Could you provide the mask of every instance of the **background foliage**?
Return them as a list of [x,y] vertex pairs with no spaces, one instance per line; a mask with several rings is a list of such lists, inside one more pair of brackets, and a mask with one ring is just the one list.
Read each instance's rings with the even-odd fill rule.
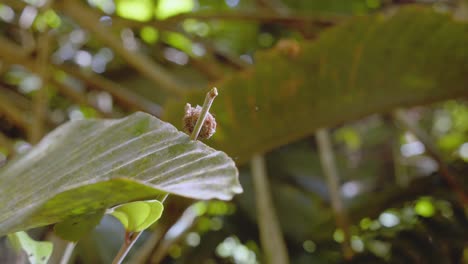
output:
[[[2,164],[24,154],[48,132],[68,120],[122,117],[139,110],[159,117],[180,128],[184,103],[201,104],[208,87],[215,86],[221,91],[212,108],[218,122],[218,132],[204,143],[229,154],[239,166],[244,193],[231,202],[213,201],[196,202],[183,198],[169,197],[161,221],[142,236],[128,260],[132,263],[264,263],[266,257],[260,241],[256,194],[249,162],[256,153],[264,154],[275,209],[292,263],[463,263],[468,261],[466,201],[468,148],[468,5],[466,1],[338,0],[147,0],[29,1],[5,0],[0,4],[0,154]],[[114,218],[104,217],[99,226],[78,243],[72,262],[77,263],[110,263],[122,241],[122,228]],[[319,158],[320,150],[313,134],[320,128],[328,128],[339,175],[340,196],[345,210],[337,213],[331,205],[332,196]],[[47,227],[29,232],[37,239],[53,241],[55,248],[50,264],[59,261],[63,244]],[[0,263],[19,258],[2,239]]]

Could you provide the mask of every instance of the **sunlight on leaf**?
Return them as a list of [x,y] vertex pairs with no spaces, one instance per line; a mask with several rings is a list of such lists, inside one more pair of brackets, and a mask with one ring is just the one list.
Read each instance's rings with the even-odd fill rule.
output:
[[141,29],[140,34],[141,37],[146,43],[153,44],[157,42],[159,36],[159,32],[155,28],[147,26]]
[[431,199],[429,198],[422,198],[417,201],[415,206],[414,209],[416,213],[424,217],[430,217],[434,215],[435,211],[435,209]]
[[151,201],[141,201],[133,202],[121,205],[114,208],[110,214],[117,218],[128,232],[138,232],[146,229],[160,218],[162,214],[164,208],[162,203],[156,200]]
[[168,18],[168,17],[182,13],[189,12],[193,10],[194,6],[194,1],[192,0],[159,0],[158,5],[155,12],[157,18],[162,19]]
[[140,21],[148,21],[152,19],[153,15],[154,4],[152,0],[117,0],[116,3],[116,11],[118,15],[124,18]]

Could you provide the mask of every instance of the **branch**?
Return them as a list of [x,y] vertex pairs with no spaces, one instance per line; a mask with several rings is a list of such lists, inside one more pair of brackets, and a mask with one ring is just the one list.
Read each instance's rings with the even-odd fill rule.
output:
[[113,264],[121,264],[136,241],[142,233],[142,231],[140,232],[134,232],[130,233],[126,231],[125,235],[124,242],[118,253],[114,259],[112,263]]
[[404,111],[405,110],[397,109],[393,114],[395,120],[403,127],[409,131],[417,137],[422,143],[427,151],[428,155],[432,157],[436,161],[438,165],[438,170],[441,175],[445,180],[450,187],[456,194],[460,202],[464,205],[468,205],[468,197],[464,192],[462,188],[460,188],[461,184],[457,181],[455,176],[454,176],[446,163],[443,158],[443,156],[437,146],[433,142],[429,134],[419,127],[418,124],[409,118]]
[[[161,262],[167,254],[172,245],[173,245],[180,241],[191,229],[195,224],[197,220],[198,215],[195,209],[191,206],[184,210],[182,214],[177,220],[165,233],[163,238],[160,242],[156,247],[154,251],[151,255],[148,262],[153,263],[161,263]],[[129,262],[135,264],[139,262]]]
[[181,96],[187,89],[179,84],[174,77],[162,67],[141,53],[135,51],[133,52],[127,50],[118,38],[113,35],[110,30],[102,25],[99,20],[99,16],[92,12],[83,5],[74,0],[68,0],[66,1],[62,1],[61,9],[81,26],[94,34],[94,36],[104,44],[110,47],[125,60],[128,64],[132,66],[138,71],[152,81],[158,86],[172,94],[179,96]]
[[[21,64],[28,68],[30,68],[28,67],[34,68],[31,64],[31,62],[28,62],[28,54],[20,47],[1,35],[0,36],[0,58],[4,61],[9,64]],[[23,64],[28,64],[27,66]]]
[[280,0],[257,0],[257,5],[261,6],[261,7],[266,9],[277,14],[281,14],[285,15],[290,13],[291,11],[288,6],[284,5]]
[[[43,62],[44,64],[35,63],[31,60],[29,58],[26,52],[18,46],[12,43],[11,41],[0,36],[0,45],[3,49],[0,49],[0,58],[4,59],[7,62],[13,64],[19,64],[23,66],[32,72],[48,79],[48,81],[55,85],[58,89],[61,94],[78,104],[85,105],[92,108],[96,110],[99,116],[107,117],[111,114],[106,113],[101,110],[95,105],[89,102],[87,98],[82,94],[77,92],[72,88],[66,84],[60,82],[56,80],[49,78],[48,73],[52,70],[58,70],[54,68],[51,68],[47,58],[47,62]],[[133,96],[129,93],[125,93],[118,98],[125,97],[124,101],[125,100],[132,100]],[[48,76],[44,76],[45,73]],[[148,104],[144,104],[145,106]]]
[[319,15],[283,14],[279,14],[265,10],[258,10],[254,11],[241,11],[243,12],[235,11],[224,12],[214,11],[209,11],[185,13],[174,16],[164,20],[167,23],[177,23],[186,19],[209,20],[238,20],[242,21],[265,22],[284,24],[292,24],[296,23],[305,24],[314,24],[324,26],[330,26],[348,17],[345,16]]
[[[164,21],[160,20],[154,20],[146,22],[143,22],[127,19],[115,15],[111,17],[114,24],[117,28],[127,28],[138,29],[147,26],[159,29],[160,30],[173,32],[178,33],[190,39],[199,43],[203,44],[207,51],[207,53],[212,53],[223,58],[225,60],[226,60],[228,65],[238,70],[245,68],[247,65],[245,62],[233,55],[229,54],[224,51],[220,50],[211,43],[206,41],[204,38],[187,33],[182,30],[175,24],[169,24]],[[211,57],[215,57],[212,54]]]
[[88,98],[83,94],[77,91],[72,87],[66,84],[53,79],[52,78],[51,83],[57,88],[58,92],[62,94],[65,97],[77,104],[80,105],[86,106],[94,109],[97,111],[96,113],[98,117],[111,117],[111,114],[107,112],[102,111],[98,106],[93,103],[89,102]]
[[162,108],[158,105],[147,99],[137,94],[130,91],[130,89],[124,87],[119,84],[102,77],[100,75],[89,72],[85,73],[77,68],[63,65],[61,65],[59,69],[64,71],[69,74],[79,79],[88,84],[90,88],[102,90],[107,92],[112,95],[115,100],[121,105],[125,108],[130,110],[137,111],[141,111],[146,112],[158,117],[162,116]]
[[333,211],[334,212],[337,225],[344,232],[343,254],[346,259],[351,259],[353,252],[350,245],[350,236],[349,225],[346,212],[341,198],[339,186],[339,177],[336,166],[334,155],[329,137],[328,131],[324,129],[319,129],[316,133],[316,141],[317,141],[320,160],[325,177],[326,177]]
[[16,87],[13,88],[8,86],[4,86],[0,83],[0,93],[5,99],[15,103],[15,106],[20,110],[24,112],[30,112],[31,110],[31,101],[23,95],[15,91]]
[[288,253],[283,237],[281,229],[274,206],[266,173],[266,167],[264,157],[261,155],[255,154],[251,160],[251,168],[256,200],[258,226],[260,233],[260,241],[266,258],[265,263],[280,264],[289,264]]
[[[45,124],[48,108],[48,98],[49,66],[48,68],[50,38],[48,34],[48,30],[46,27],[45,31],[39,34],[37,42],[37,54],[36,66],[37,72],[41,80],[41,85],[37,91],[33,95],[33,104],[32,108],[34,117],[30,129],[28,137],[30,142],[33,144],[38,143],[45,133]],[[44,6],[40,9],[41,13],[49,9],[52,0],[46,1]]]
[[[7,156],[12,156],[13,153],[14,155],[14,143],[5,135],[1,132],[0,133],[0,147],[4,147],[8,152]],[[1,167],[1,163],[0,161],[0,165]]]
[[29,5],[23,2],[24,1],[12,0],[2,0],[2,4],[4,4],[10,7],[15,10],[21,10],[25,8],[25,7]]
[[127,262],[130,264],[134,264],[145,263],[150,257],[153,249],[157,246],[164,234],[167,230],[167,226],[161,227],[161,223],[160,225],[157,225],[155,230],[152,230],[149,236],[144,242],[145,243],[138,248],[138,249],[131,257]]
[[0,94],[0,113],[4,114],[6,118],[24,131],[28,131],[30,126],[30,123],[25,113],[17,108],[17,107],[1,93]]

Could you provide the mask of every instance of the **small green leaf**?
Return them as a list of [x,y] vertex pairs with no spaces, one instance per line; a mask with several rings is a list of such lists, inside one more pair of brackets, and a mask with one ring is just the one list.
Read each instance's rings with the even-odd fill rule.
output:
[[74,217],[58,223],[54,226],[54,230],[56,234],[60,237],[65,240],[72,241],[77,241],[81,239],[85,235],[89,233],[99,223],[103,216],[105,211],[101,209],[99,212],[91,214],[83,215],[77,216],[79,217]]
[[36,241],[30,238],[28,234],[24,231],[20,231],[9,235],[10,241],[13,241],[13,244],[18,245],[25,251],[31,264],[46,264],[52,253],[53,248],[53,244],[50,242],[46,242]]
[[133,202],[121,205],[115,208],[111,214],[118,219],[123,225],[127,231],[132,232],[138,232],[143,230],[147,228],[159,219],[161,216],[164,208],[162,203],[156,200],[150,201],[141,201]]

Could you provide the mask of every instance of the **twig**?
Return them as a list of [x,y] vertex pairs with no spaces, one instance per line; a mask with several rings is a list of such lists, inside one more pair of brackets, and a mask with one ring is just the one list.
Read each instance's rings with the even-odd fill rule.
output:
[[11,102],[8,98],[4,97],[4,95],[0,93],[0,113],[4,114],[6,118],[24,131],[26,132],[29,130],[30,124],[29,120],[27,118],[25,113],[24,113],[20,110],[13,104]]
[[[48,90],[49,74],[48,70],[49,48],[49,40],[48,29],[47,29],[39,35],[37,43],[37,55],[38,53],[36,64],[37,73],[41,79],[41,85],[40,87],[33,96],[33,112],[34,118],[33,118],[29,136],[29,141],[33,144],[37,143],[42,137],[45,133],[45,122],[47,114],[48,108]],[[39,11],[43,12],[48,10],[52,0],[46,1]]]
[[96,74],[90,73],[85,73],[74,67],[67,66],[61,65],[59,69],[64,71],[69,74],[83,81],[88,84],[90,88],[102,90],[107,92],[113,96],[117,102],[125,108],[136,111],[141,111],[146,112],[158,117],[162,116],[162,107],[141,96],[132,92],[128,89],[118,84],[100,76]]
[[24,9],[27,5],[27,4],[21,1],[15,0],[2,0],[2,3],[14,9],[15,10],[20,10]]
[[11,41],[1,35],[0,36],[0,47],[1,45],[0,54],[0,58],[5,62],[11,64],[19,64],[23,65],[28,68],[34,68],[31,61],[28,61],[28,55],[26,51],[24,50],[19,46],[15,44]]
[[[34,62],[29,59],[27,53],[20,47],[14,44],[7,39],[0,36],[0,45],[3,49],[0,49],[0,58],[4,59],[8,62],[12,64],[19,64],[23,66],[32,72],[37,74],[41,76],[45,71],[49,71],[54,68],[49,68],[48,59],[44,67]],[[53,84],[57,87],[58,91],[76,103],[90,107],[96,110],[100,116],[109,116],[109,113],[103,112],[100,108],[95,105],[91,104],[83,95],[77,92],[72,88],[65,84],[54,79],[49,78],[49,82]]]
[[198,136],[200,132],[211,107],[212,104],[215,98],[218,94],[216,86],[207,93],[205,99],[204,103],[202,107],[202,110],[194,128],[190,138],[193,140],[197,140]]
[[328,131],[325,129],[319,129],[316,133],[316,141],[317,141],[320,160],[324,174],[327,180],[333,212],[334,212],[337,225],[344,233],[344,237],[343,250],[344,256],[347,260],[352,257],[353,252],[350,246],[350,235],[349,226],[345,209],[342,202],[339,187],[339,179],[334,156],[329,137]]
[[15,106],[20,110],[26,112],[31,111],[31,103],[29,99],[28,99],[23,95],[19,93],[13,87],[13,89],[8,86],[4,86],[0,84],[0,93],[5,99],[15,103]]
[[285,264],[289,263],[288,252],[283,237],[281,229],[274,206],[266,173],[266,167],[264,158],[262,155],[256,154],[251,158],[251,169],[255,193],[257,213],[258,225],[260,236],[261,245],[266,258],[264,263],[281,264]]
[[248,64],[237,56],[236,56],[225,51],[221,50],[218,48],[212,43],[207,41],[203,38],[192,34],[187,33],[183,31],[177,31],[177,33],[181,34],[190,39],[196,42],[203,44],[208,53],[209,53],[210,57],[216,57],[214,56],[220,57],[224,60],[226,65],[230,66],[236,70],[240,70],[245,69],[248,65]]
[[173,32],[180,34],[192,40],[204,45],[208,53],[212,53],[210,57],[214,57],[214,55],[222,57],[226,61],[228,65],[238,70],[245,68],[247,65],[245,62],[233,55],[227,53],[221,50],[216,47],[211,43],[206,41],[204,38],[190,34],[184,31],[178,26],[175,24],[169,24],[164,21],[156,20],[145,22],[136,21],[127,19],[117,16],[112,16],[112,20],[117,28],[129,28],[136,29],[141,28],[147,26],[159,29],[159,30]]
[[194,210],[193,205],[184,210],[182,214],[172,226],[166,231],[163,239],[159,245],[158,244],[154,252],[151,256],[149,260],[150,263],[160,263],[164,258],[167,254],[172,245],[180,241],[187,232],[189,232],[196,222],[198,217],[196,210]]
[[76,245],[76,243],[72,242],[68,242],[64,251],[61,259],[60,260],[60,264],[67,264],[69,263]]
[[277,14],[287,15],[288,14],[292,11],[291,10],[279,0],[256,0],[257,4],[264,8]]
[[227,12],[209,11],[185,13],[168,18],[163,22],[170,23],[177,23],[186,19],[209,20],[238,20],[242,21],[265,22],[284,24],[314,24],[322,26],[330,26],[348,17],[345,16],[319,15],[310,16],[312,15],[290,14],[279,14],[265,10],[258,10],[254,11],[233,11]]
[[118,253],[114,259],[112,263],[113,264],[121,264],[124,259],[133,245],[141,234],[143,232],[128,232],[126,231],[125,235],[124,242]]
[[417,123],[410,119],[403,110],[399,109],[394,111],[393,115],[396,121],[413,134],[421,141],[428,153],[437,163],[439,172],[441,175],[456,194],[459,200],[462,204],[467,205],[468,203],[468,198],[455,177],[450,170],[438,148],[433,142],[429,134],[419,127]]
[[[12,141],[5,135],[1,132],[0,133],[0,147],[4,147],[8,152],[7,156],[12,156],[14,153],[14,145]],[[0,167],[1,165],[1,160],[0,162]]]
[[[112,263],[113,264],[119,264],[123,261],[134,244],[143,232],[143,231],[134,232],[130,232],[126,230],[125,232],[124,241],[119,251],[115,257]],[[162,203],[167,199],[168,195],[167,193],[161,200],[161,204]]]
[[125,60],[138,71],[147,77],[159,87],[174,95],[181,96],[187,89],[179,84],[174,77],[162,67],[141,53],[135,51],[133,52],[127,50],[123,44],[107,29],[99,22],[99,17],[90,11],[83,5],[74,0],[65,0],[61,6],[61,9],[85,29],[89,30],[98,39],[104,44],[110,47]]
[[150,258],[152,251],[160,241],[164,234],[167,229],[166,227],[161,227],[161,225],[158,225],[155,230],[152,231],[150,235],[141,247],[132,256],[128,261],[129,264],[135,264],[146,263],[146,260]]
[[98,106],[94,104],[89,102],[85,95],[75,90],[75,89],[64,83],[62,83],[56,80],[52,79],[51,82],[55,86],[56,86],[58,91],[67,98],[71,99],[74,102],[79,105],[87,106],[96,110],[97,117],[110,117],[111,115],[110,113],[102,111]]

